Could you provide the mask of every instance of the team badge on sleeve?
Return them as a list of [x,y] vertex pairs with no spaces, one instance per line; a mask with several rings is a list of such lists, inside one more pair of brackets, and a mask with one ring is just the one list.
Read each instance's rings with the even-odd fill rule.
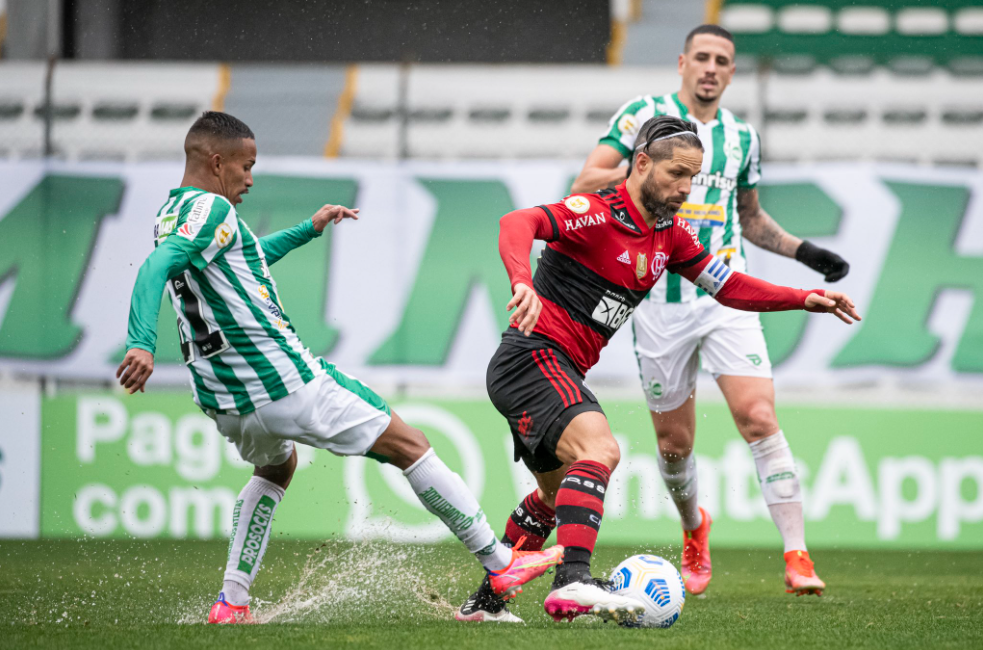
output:
[[221,223],[216,228],[214,238],[217,245],[221,248],[227,246],[231,241],[233,234],[233,229],[228,223]]
[[571,196],[564,200],[565,206],[573,212],[577,214],[585,214],[590,208],[590,201],[581,196]]
[[617,126],[623,135],[630,135],[634,136],[637,132],[639,127],[638,121],[635,115],[631,114],[624,114],[619,120]]

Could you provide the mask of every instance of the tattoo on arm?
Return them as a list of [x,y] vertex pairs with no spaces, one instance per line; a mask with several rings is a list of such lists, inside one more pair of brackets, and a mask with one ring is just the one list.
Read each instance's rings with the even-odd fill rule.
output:
[[788,257],[794,257],[797,249],[803,240],[788,233],[766,212],[762,209],[759,202],[757,189],[740,189],[737,195],[737,209],[744,237],[756,245],[766,250]]

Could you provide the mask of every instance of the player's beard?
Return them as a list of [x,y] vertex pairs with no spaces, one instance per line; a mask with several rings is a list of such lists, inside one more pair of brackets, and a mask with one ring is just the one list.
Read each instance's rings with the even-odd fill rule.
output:
[[675,215],[676,211],[669,203],[661,199],[655,184],[652,172],[642,185],[641,190],[641,199],[643,207],[655,218],[656,223],[663,222],[670,219]]

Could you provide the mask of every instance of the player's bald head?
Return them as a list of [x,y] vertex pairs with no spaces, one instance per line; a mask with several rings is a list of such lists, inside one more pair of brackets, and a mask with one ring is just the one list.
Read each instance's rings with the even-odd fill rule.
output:
[[205,111],[195,122],[190,129],[185,140],[185,150],[188,160],[206,160],[213,154],[228,156],[242,147],[245,140],[255,140],[255,135],[244,122],[226,113],[215,111]]

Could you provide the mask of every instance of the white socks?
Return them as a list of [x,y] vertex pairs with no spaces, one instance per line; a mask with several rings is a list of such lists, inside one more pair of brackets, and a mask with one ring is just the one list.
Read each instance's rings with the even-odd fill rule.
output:
[[749,444],[755,462],[763,496],[775,524],[783,538],[786,552],[797,550],[805,551],[804,524],[800,483],[792,454],[782,431]]
[[230,541],[228,558],[223,589],[226,599],[232,605],[241,606],[249,603],[249,588],[257,573],[263,556],[266,550],[271,532],[273,515],[284,494],[283,488],[263,478],[253,476],[240,492],[233,514],[233,529]]
[[668,462],[660,453],[658,457],[660,471],[668,491],[680,514],[683,530],[694,530],[702,524],[702,517],[698,505],[698,484],[695,460],[692,453],[683,459]]
[[428,511],[436,515],[477,558],[487,571],[501,571],[511,563],[511,550],[499,543],[476,499],[460,476],[450,470],[431,448],[404,472],[413,490]]

